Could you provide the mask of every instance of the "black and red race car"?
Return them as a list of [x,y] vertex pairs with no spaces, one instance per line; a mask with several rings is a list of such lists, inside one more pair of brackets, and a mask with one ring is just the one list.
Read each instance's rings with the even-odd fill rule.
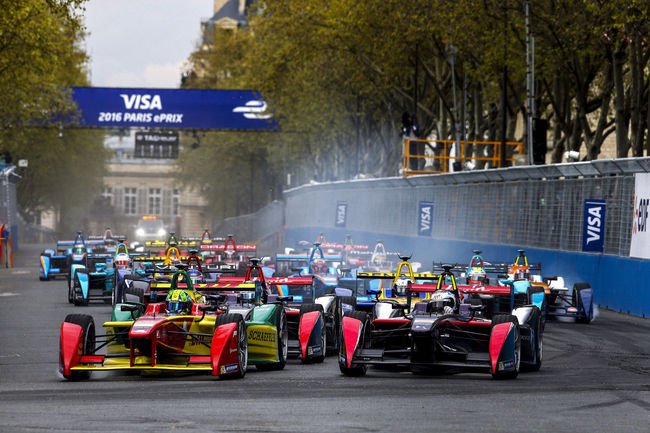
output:
[[[369,365],[400,367],[409,368],[414,374],[431,374],[470,372],[488,372],[496,379],[516,378],[522,366],[532,371],[541,368],[542,348],[542,327],[540,310],[533,304],[514,308],[514,293],[512,285],[498,286],[472,286],[458,287],[450,266],[438,276],[435,283],[416,284],[408,279],[406,305],[395,303],[389,307],[403,313],[382,315],[356,311],[349,313],[343,318],[339,357],[339,366],[342,373],[347,376],[365,375]],[[374,311],[389,310],[381,307],[379,300]]]

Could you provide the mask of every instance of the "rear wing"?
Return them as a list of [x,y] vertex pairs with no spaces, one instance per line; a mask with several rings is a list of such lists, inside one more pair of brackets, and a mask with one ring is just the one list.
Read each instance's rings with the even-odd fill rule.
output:
[[510,285],[502,286],[463,286],[459,285],[458,289],[461,293],[468,294],[490,295],[497,296],[511,296],[512,289]]
[[[395,272],[357,272],[356,277],[362,279],[394,279],[402,275]],[[417,280],[433,280],[438,281],[439,275],[432,273],[426,273],[413,273],[413,277]]]

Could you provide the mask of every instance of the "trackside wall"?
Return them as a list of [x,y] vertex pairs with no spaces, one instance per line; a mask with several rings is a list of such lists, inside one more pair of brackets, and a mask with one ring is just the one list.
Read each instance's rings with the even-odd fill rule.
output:
[[[372,245],[380,238],[390,250],[413,255],[413,260],[422,263],[422,269],[429,269],[432,261],[466,263],[475,249],[481,249],[488,260],[511,262],[520,248],[524,248],[531,262],[542,262],[544,275],[561,275],[568,285],[581,281],[589,282],[594,289],[596,303],[602,307],[645,317],[650,316],[650,281],[642,275],[650,275],[650,260],[628,258],[634,205],[634,173],[650,172],[650,157],[553,165],[517,167],[405,178],[372,179],[309,185],[286,191],[281,226],[276,212],[273,221],[255,218],[250,222],[280,234],[273,237],[284,246],[292,246],[301,240],[313,241],[322,232],[328,241],[341,242],[347,234],[352,235],[354,242]],[[585,199],[607,200],[603,253],[582,253],[583,209]],[[422,237],[419,217],[422,202],[432,203],[432,225]],[[273,235],[257,233],[256,239],[271,239]],[[343,208],[346,212],[342,220],[336,213]]]

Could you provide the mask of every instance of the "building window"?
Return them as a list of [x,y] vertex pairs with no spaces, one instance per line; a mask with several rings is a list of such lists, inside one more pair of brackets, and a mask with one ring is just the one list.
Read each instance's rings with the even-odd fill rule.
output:
[[175,216],[179,216],[180,214],[180,192],[178,189],[174,189],[172,193],[172,215]]
[[124,188],[124,211],[125,215],[136,215],[137,195],[137,188]]
[[113,206],[114,204],[113,192],[112,187],[108,186],[104,186],[103,190],[101,195],[104,200],[104,203],[109,204],[107,205]]
[[152,215],[160,215],[161,213],[162,195],[161,188],[149,188],[148,213]]

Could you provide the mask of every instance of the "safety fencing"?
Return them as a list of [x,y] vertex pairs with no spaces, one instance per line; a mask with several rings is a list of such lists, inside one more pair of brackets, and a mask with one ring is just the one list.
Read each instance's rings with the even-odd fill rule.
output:
[[[634,173],[650,173],[650,157],[536,166],[520,166],[503,169],[464,171],[455,173],[397,178],[359,180],[306,185],[285,192],[284,208],[277,202],[253,215],[232,219],[227,223],[232,227],[245,222],[254,239],[264,240],[267,247],[280,247],[264,253],[272,254],[301,240],[313,240],[323,232],[329,241],[338,242],[351,233],[355,242],[373,244],[379,236],[390,249],[414,254],[414,258],[426,265],[434,261],[466,262],[473,248],[483,249],[487,257],[495,261],[508,261],[514,258],[517,248],[524,248],[537,256],[530,259],[543,262],[546,271],[563,275],[568,282],[587,281],[595,288],[596,301],[603,306],[644,316],[650,315],[650,287],[639,283],[637,276],[650,272],[650,260],[629,258],[634,205]],[[583,235],[586,201],[605,202],[606,216],[601,236],[602,252],[583,252]]]

